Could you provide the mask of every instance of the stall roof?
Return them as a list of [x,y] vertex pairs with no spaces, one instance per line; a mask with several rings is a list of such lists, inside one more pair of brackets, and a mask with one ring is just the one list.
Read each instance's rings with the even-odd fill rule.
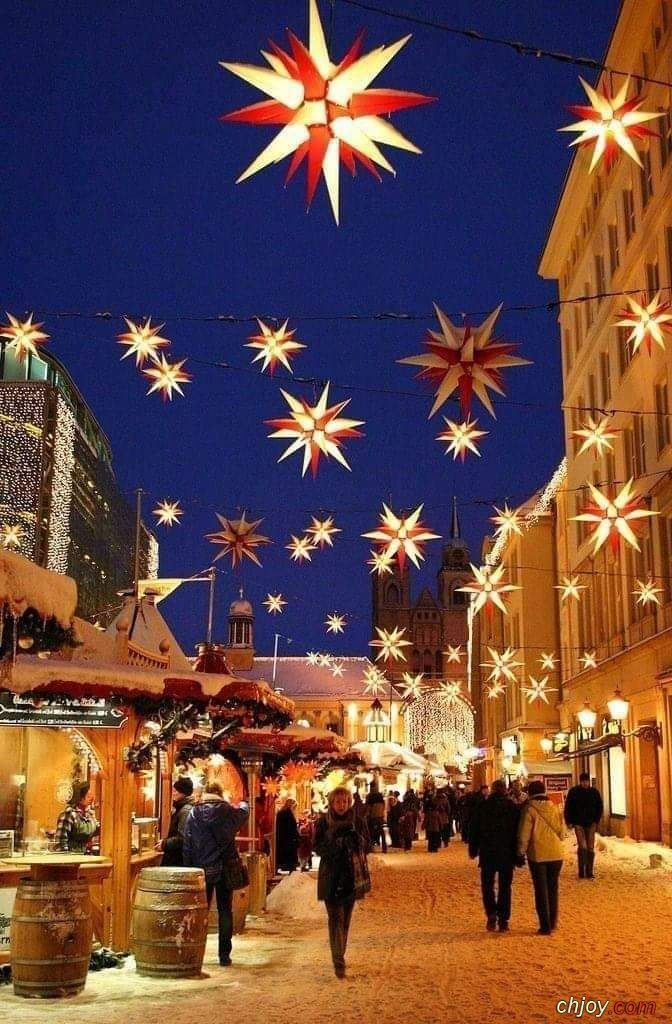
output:
[[231,738],[231,746],[241,746],[248,745],[270,748],[279,754],[284,754],[295,751],[314,756],[321,754],[345,754],[349,748],[347,740],[331,731],[295,725],[291,725],[284,729],[276,732],[262,728],[242,729]]
[[329,667],[309,664],[306,657],[255,657],[253,668],[246,672],[240,672],[241,676],[252,679],[272,680],[274,659],[276,664],[275,677],[275,686],[281,688],[290,698],[320,698],[360,700],[367,698],[363,693],[364,685],[364,670],[372,664],[367,657],[338,657],[334,659],[343,669],[343,676],[334,676]]
[[58,574],[42,568],[17,553],[0,549],[0,604],[7,604],[12,614],[21,616],[28,608],[32,608],[45,618],[55,617],[62,628],[66,629],[70,627],[77,603],[77,590],[75,581],[70,577]]
[[436,772],[439,766],[425,757],[396,742],[374,742],[362,741],[352,745],[352,749],[360,754],[367,766],[386,768],[408,768],[414,771],[431,772]]

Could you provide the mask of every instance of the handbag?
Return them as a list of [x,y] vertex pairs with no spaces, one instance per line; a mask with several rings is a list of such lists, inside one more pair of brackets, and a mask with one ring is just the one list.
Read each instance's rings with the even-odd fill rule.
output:
[[223,862],[221,878],[226,888],[232,890],[238,890],[249,886],[249,874],[247,866],[242,860],[239,855]]

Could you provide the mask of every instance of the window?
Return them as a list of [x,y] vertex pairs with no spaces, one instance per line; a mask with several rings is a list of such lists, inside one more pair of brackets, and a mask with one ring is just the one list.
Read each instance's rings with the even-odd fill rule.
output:
[[634,446],[633,431],[632,427],[625,427],[622,432],[623,436],[623,445],[625,472],[627,479],[636,475],[634,468]]
[[668,30],[670,22],[669,4],[670,0],[661,0],[661,23],[662,33],[664,33]]
[[613,276],[620,263],[620,257],[618,231],[617,223],[608,224],[608,243],[609,253],[610,275]]
[[657,130],[659,133],[659,146],[661,170],[665,168],[672,151],[672,110],[659,107],[659,110],[664,111],[664,116],[658,122]]
[[635,231],[636,226],[634,200],[632,187],[622,191],[622,198],[624,221],[624,225],[626,244],[630,239]]
[[571,371],[573,356],[573,341],[570,329],[565,326],[563,334],[563,347],[565,367],[565,373],[567,374]]
[[640,182],[642,201],[642,209],[646,207],[653,194],[653,179],[651,153],[648,149],[641,152]]
[[609,353],[608,350],[600,353],[599,360],[599,369],[602,407],[606,408],[611,398]]
[[[573,307],[574,327],[575,353],[578,357],[581,345],[581,327],[579,305],[575,303]],[[668,229],[670,232],[670,241],[672,246],[672,229]],[[672,255],[672,247],[670,251]]]
[[645,426],[643,415],[635,415],[633,422],[633,467],[635,477],[642,477],[646,472]]
[[663,598],[666,603],[672,598],[672,581],[670,573],[670,559],[672,555],[672,517],[667,514],[662,514],[655,519],[658,531],[662,571],[662,580],[660,584],[663,590]]
[[596,292],[601,296],[606,290],[605,268],[603,255],[597,254],[594,258],[596,288]]
[[[585,298],[583,303],[584,315],[584,328],[586,334],[592,325],[593,320],[592,299]],[[590,282],[586,281],[583,287],[583,295],[588,297],[591,293],[591,289]]]
[[665,447],[670,444],[670,422],[669,417],[668,386],[667,379],[665,378],[656,384],[654,390],[655,398],[656,420],[657,451],[659,455]]
[[607,451],[605,454],[605,459],[604,463],[605,469],[605,483],[608,484],[616,480],[616,474],[615,455],[613,451]]
[[646,287],[649,300],[653,299],[660,289],[660,278],[658,264],[657,260],[645,263],[645,271]]
[[666,226],[665,231],[665,242],[667,266],[667,277],[668,285],[672,287],[672,228]]
[[595,416],[598,404],[597,401],[595,374],[590,374],[588,378],[588,404],[591,415]]
[[619,364],[621,377],[625,373],[631,362],[632,358],[632,350],[630,342],[628,340],[630,332],[629,328],[625,327],[621,327],[617,329]]

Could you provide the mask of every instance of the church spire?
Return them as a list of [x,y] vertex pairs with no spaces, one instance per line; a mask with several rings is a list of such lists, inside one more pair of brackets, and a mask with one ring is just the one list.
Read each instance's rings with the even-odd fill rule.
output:
[[461,539],[459,519],[457,509],[456,496],[453,496],[452,505],[452,513],[450,535],[451,540]]

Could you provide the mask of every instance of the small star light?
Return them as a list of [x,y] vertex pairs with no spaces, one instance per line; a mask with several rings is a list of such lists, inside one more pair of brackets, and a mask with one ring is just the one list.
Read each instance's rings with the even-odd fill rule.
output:
[[380,649],[376,657],[376,661],[383,659],[386,661],[394,660],[407,661],[406,656],[403,650],[404,646],[412,646],[411,642],[403,638],[407,628],[400,628],[395,626],[391,631],[375,627],[378,638],[369,642],[369,645]]
[[13,525],[3,524],[0,528],[0,543],[5,550],[20,550],[22,541],[26,535],[22,525],[17,523]]
[[310,665],[318,665],[320,656],[318,652],[312,651],[308,651],[306,655],[306,663]]
[[474,582],[456,589],[462,592],[476,595],[474,603],[474,614],[478,613],[482,608],[486,607],[486,613],[491,616],[493,607],[497,607],[502,613],[507,614],[507,610],[501,595],[521,588],[520,586],[504,583],[502,579],[505,569],[503,564],[496,567],[486,566],[479,568],[471,563],[471,569],[474,576]]
[[37,346],[42,344],[48,340],[50,336],[40,330],[44,323],[33,323],[33,314],[31,313],[26,321],[22,322],[7,312],[9,323],[0,326],[0,336],[9,340],[8,349],[13,350],[20,361],[24,360],[27,355],[38,356]]
[[448,697],[450,701],[457,699],[461,694],[461,686],[459,680],[448,680],[450,681],[441,682],[438,689],[444,695]]
[[342,677],[344,673],[344,665],[342,661],[338,662],[337,661],[333,661],[331,668],[332,675],[334,678],[338,677]]
[[275,779],[269,779],[261,783],[261,787],[268,798],[273,798],[277,797],[281,789],[281,783]]
[[644,606],[652,603],[660,606],[660,601],[657,595],[663,592],[661,588],[656,587],[653,579],[649,578],[646,582],[638,579],[635,584],[638,589],[632,593],[637,596],[637,604]]
[[528,676],[528,686],[522,686],[521,689],[527,699],[529,704],[532,704],[535,700],[542,701],[549,705],[547,693],[556,692],[556,688],[548,688],[548,677],[545,676],[538,680],[531,676]]
[[548,670],[552,672],[555,671],[557,664],[557,658],[553,652],[549,653],[542,652],[539,659],[542,670]]
[[572,431],[573,436],[584,439],[577,453],[579,455],[586,451],[593,450],[596,458],[606,452],[615,450],[611,442],[618,436],[619,431],[609,427],[608,417],[604,417],[598,422],[591,415],[585,425],[580,429]]
[[299,537],[295,535],[291,535],[291,539],[289,543],[285,545],[286,549],[290,551],[290,556],[291,560],[300,563],[306,561],[311,561],[311,552],[315,550],[315,546],[311,542],[311,538],[306,536]]
[[404,684],[402,688],[402,698],[405,700],[417,699],[421,696],[423,689],[422,682],[424,678],[424,673],[414,675],[408,672],[403,672],[403,678]]
[[515,660],[517,651],[509,646],[501,653],[494,648],[488,647],[488,651],[490,655],[491,661],[482,663],[482,667],[488,667],[490,671],[488,678],[496,683],[503,678],[510,682],[515,682],[516,678],[515,668],[520,667],[524,664]]
[[522,536],[522,530],[520,516],[517,510],[511,510],[506,502],[503,510],[494,505],[494,510],[498,514],[489,518],[498,527],[495,531],[495,536],[512,532]]
[[157,525],[163,525],[169,527],[173,525],[179,525],[180,517],[184,514],[180,506],[178,501],[163,500],[158,503],[152,514],[157,516]]
[[333,547],[333,542],[332,537],[337,533],[342,532],[340,528],[335,527],[333,515],[323,520],[311,516],[311,525],[306,529],[305,533],[312,538],[312,542],[321,549],[327,546]]
[[328,615],[325,624],[327,627],[327,633],[331,633],[336,634],[344,632],[344,627],[346,623],[346,616],[337,613],[333,613]]
[[580,590],[587,589],[586,585],[579,584],[579,575],[571,577],[567,576],[562,577],[560,584],[553,587],[561,592],[561,603],[571,598],[580,601]]
[[260,350],[251,362],[264,361],[260,371],[264,372],[268,368],[272,376],[278,363],[293,373],[289,360],[300,350],[307,347],[303,344],[292,339],[296,330],[287,331],[288,319],[280,328],[274,329],[261,320],[257,318],[261,334],[251,336],[245,346]]
[[446,657],[448,662],[461,663],[462,655],[462,646],[460,645],[454,646],[448,645],[447,650],[443,652]]
[[648,112],[639,110],[645,98],[637,93],[631,99],[626,101],[630,81],[629,76],[613,98],[607,85],[602,92],[592,88],[583,78],[579,79],[592,106],[572,105],[567,108],[582,119],[558,130],[563,132],[572,131],[581,133],[569,146],[587,147],[596,142],[589,169],[591,173],[604,155],[607,172],[621,149],[641,167],[641,161],[632,141],[658,134],[643,126],[645,122],[663,116],[661,112]]
[[281,593],[275,595],[268,593],[266,598],[262,603],[266,606],[268,613],[274,615],[283,612],[283,609],[287,602],[283,597]]
[[373,567],[370,571],[370,574],[376,573],[379,577],[385,574],[392,574],[392,563],[394,559],[385,549],[379,552],[371,551],[371,558],[367,560],[367,564]]
[[443,418],[448,428],[437,435],[436,440],[447,444],[446,455],[452,451],[454,462],[459,457],[463,463],[468,450],[480,457],[481,454],[475,442],[481,438],[487,436],[489,432],[477,429],[477,420],[472,420],[468,417],[461,423],[457,423],[444,416]]
[[333,660],[330,654],[323,653],[318,655],[317,664],[321,667],[331,668]]
[[127,351],[122,355],[121,360],[135,354],[136,367],[144,366],[147,360],[157,362],[157,350],[170,345],[170,340],[160,336],[159,332],[166,325],[151,326],[151,317],[142,325],[137,324],[124,316],[129,331],[117,335],[118,343],[127,346]]
[[396,555],[400,572],[403,571],[406,555],[418,569],[420,561],[425,559],[421,549],[426,541],[441,537],[429,531],[419,519],[423,507],[423,503],[409,516],[398,516],[383,502],[383,512],[379,517],[381,521],[379,529],[361,535],[379,544],[388,556],[392,557]]
[[618,557],[621,538],[638,551],[640,550],[637,538],[631,527],[630,522],[660,514],[644,508],[644,500],[633,487],[633,481],[631,477],[613,500],[603,494],[592,484],[588,485],[593,500],[579,516],[570,517],[574,520],[595,524],[591,538],[594,556],[606,541],[610,541],[613,554]]
[[186,359],[170,364],[161,353],[153,366],[140,372],[154,382],[148,390],[147,395],[157,391],[162,395],[163,399],[172,401],[173,391],[185,396],[179,384],[192,382],[193,376],[181,368],[186,364]]
[[632,329],[626,343],[632,343],[633,356],[642,344],[646,345],[650,357],[653,340],[661,349],[665,348],[663,332],[672,330],[672,312],[670,312],[670,302],[660,302],[660,291],[650,302],[646,305],[646,297],[642,297],[640,305],[632,296],[625,296],[630,308],[621,310],[619,314],[623,319],[617,321],[617,326],[631,327]]
[[290,407],[291,418],[266,420],[266,425],[276,428],[269,438],[289,439],[293,441],[277,461],[282,461],[302,448],[304,448],[302,472],[302,477],[310,466],[313,477],[316,476],[321,455],[332,456],[349,471],[350,467],[342,453],[342,438],[363,437],[362,433],[356,428],[365,422],[339,418],[339,414],[349,403],[349,399],[328,408],[329,381],[327,382],[316,405],[312,408],[305,399],[297,399],[281,389],[281,393]]
[[240,520],[231,520],[217,514],[222,530],[205,535],[207,539],[216,544],[221,545],[222,550],[215,556],[215,560],[227,555],[231,555],[233,569],[247,557],[260,567],[261,563],[254,548],[272,543],[268,537],[255,532],[263,519],[247,522],[243,511]]
[[376,675],[370,675],[368,679],[365,677],[364,694],[369,694],[375,697],[385,690],[386,682],[385,678],[381,673]]
[[486,687],[487,697],[490,699],[495,699],[505,693],[506,686],[499,680]]
[[596,650],[586,651],[579,659],[583,669],[597,668],[596,660],[597,662]]

